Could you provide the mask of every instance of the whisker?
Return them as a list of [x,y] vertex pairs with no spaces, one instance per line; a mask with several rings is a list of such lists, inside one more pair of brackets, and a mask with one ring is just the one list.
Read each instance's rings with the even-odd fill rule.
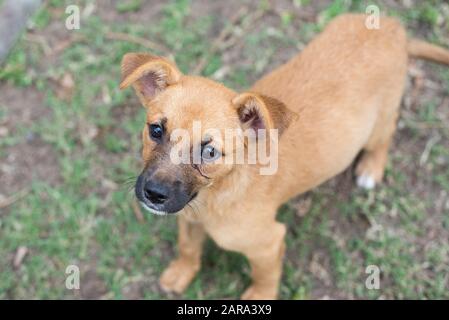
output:
[[120,183],[120,188],[122,188],[126,190],[128,192],[130,192],[133,188],[136,182],[138,177],[136,176],[129,176],[131,177],[124,178]]

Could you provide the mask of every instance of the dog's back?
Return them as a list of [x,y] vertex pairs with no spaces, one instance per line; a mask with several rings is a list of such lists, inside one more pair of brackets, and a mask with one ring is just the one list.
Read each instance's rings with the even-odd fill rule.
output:
[[336,99],[345,99],[347,95],[362,95],[365,99],[376,93],[376,90],[366,90],[366,86],[381,88],[379,81],[389,80],[391,76],[401,73],[401,77],[405,76],[407,57],[407,39],[405,31],[398,21],[390,18],[382,18],[379,29],[368,29],[365,25],[366,15],[343,15],[332,21],[321,34],[310,43],[300,54],[267,75],[254,84],[253,89],[254,91],[273,96],[284,102],[289,108],[297,112],[302,112],[306,108],[322,108],[320,102],[324,102],[326,109],[337,102]]
[[[285,190],[282,200],[314,187],[347,168],[361,150],[374,148],[390,138],[395,128],[397,112],[405,86],[409,50],[413,49],[416,56],[428,54],[430,47],[433,59],[443,63],[449,56],[446,50],[415,41],[411,48],[405,30],[399,22],[392,18],[381,18],[379,29],[369,29],[366,24],[367,15],[348,14],[339,17],[332,21],[320,35],[306,47],[304,51],[257,82],[252,89],[280,100],[299,115],[299,120],[291,125],[281,140],[278,178],[284,180]],[[376,182],[382,178],[384,163],[377,169],[371,169],[370,178]],[[369,186],[373,185],[374,181],[368,181]]]

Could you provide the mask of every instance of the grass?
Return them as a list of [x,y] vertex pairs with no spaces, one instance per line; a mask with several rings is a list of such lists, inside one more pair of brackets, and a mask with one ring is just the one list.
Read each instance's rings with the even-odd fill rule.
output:
[[[63,30],[64,9],[71,1],[47,1],[34,18],[34,32],[51,37],[68,32],[84,37],[49,61],[40,44],[22,37],[0,72],[0,82],[7,88],[39,91],[43,101],[23,101],[24,108],[33,108],[41,102],[45,115],[32,122],[18,123],[8,136],[0,139],[0,159],[5,159],[14,148],[27,147],[26,136],[31,132],[42,140],[57,163],[52,180],[34,176],[27,185],[27,196],[0,212],[0,298],[77,298],[100,297],[117,299],[135,297],[150,299],[167,298],[157,287],[157,278],[176,252],[176,223],[174,218],[145,215],[143,224],[132,213],[131,205],[133,196],[125,182],[139,171],[140,131],[144,122],[144,112],[130,91],[118,91],[120,59],[128,51],[149,51],[144,46],[124,41],[112,41],[106,37],[108,32],[122,32],[154,41],[168,47],[168,52],[155,52],[159,54],[172,54],[183,72],[193,69],[225,23],[217,13],[199,14],[193,9],[195,4],[186,0],[166,2],[155,20],[144,24],[129,19],[118,19],[108,23],[100,11],[82,19],[80,31]],[[374,192],[366,193],[354,189],[348,173],[312,192],[312,206],[306,217],[299,217],[291,203],[281,207],[279,218],[288,224],[288,248],[281,287],[281,297],[285,299],[323,298],[448,298],[449,246],[449,216],[447,204],[435,204],[446,200],[449,191],[447,114],[439,107],[449,85],[448,71],[426,66],[426,71],[439,86],[439,90],[426,89],[419,110],[410,110],[402,116],[403,127],[398,133],[397,145],[392,153],[385,184]],[[297,43],[306,43],[333,17],[348,11],[363,11],[364,1],[329,1],[324,7],[315,7],[312,1],[292,1],[291,7],[266,23],[249,29],[238,46],[228,49],[235,57],[212,53],[202,74],[215,78],[226,66],[229,70],[221,79],[228,86],[238,89],[247,88],[254,79],[281,62],[280,53],[295,53]],[[249,266],[242,256],[220,250],[210,240],[206,246],[202,271],[183,296],[189,298],[237,298],[249,283]],[[410,24],[412,33],[424,32],[432,41],[448,43],[449,18],[440,1],[423,2],[409,9],[388,7],[383,1],[376,1],[381,7]],[[116,18],[153,9],[142,1],[123,1],[109,9]],[[81,291],[65,290],[65,268],[73,263],[81,268]],[[381,290],[365,289],[365,267],[371,264],[378,265],[382,270]],[[71,74],[75,85],[68,98],[57,96],[61,88],[58,80],[65,74]],[[434,134],[441,137],[430,150],[427,161],[420,167],[418,159],[427,142]],[[13,267],[12,260],[19,246],[28,247],[28,254],[18,268]],[[317,22],[300,21],[295,14],[304,8],[314,10]],[[7,104],[0,106],[0,125],[8,120],[11,111]],[[335,184],[350,185],[343,193]],[[266,2],[256,3],[254,7],[267,6]],[[91,2],[77,1],[82,7]]]

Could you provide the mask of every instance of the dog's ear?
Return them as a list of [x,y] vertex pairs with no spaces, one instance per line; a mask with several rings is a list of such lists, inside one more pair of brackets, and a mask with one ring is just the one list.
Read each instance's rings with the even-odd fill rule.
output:
[[122,59],[121,68],[122,76],[122,80],[120,84],[120,89],[124,89],[133,84],[134,89],[144,105],[147,102],[152,100],[158,93],[162,91],[168,86],[177,83],[181,77],[182,74],[176,66],[176,65],[164,58],[149,54],[143,53],[126,53]]
[[244,130],[250,128],[256,131],[259,129],[265,129],[268,131],[271,129],[278,129],[279,134],[282,134],[292,121],[299,117],[296,113],[290,110],[280,101],[274,98],[250,92],[240,94],[233,98],[232,103],[237,112],[243,128]]

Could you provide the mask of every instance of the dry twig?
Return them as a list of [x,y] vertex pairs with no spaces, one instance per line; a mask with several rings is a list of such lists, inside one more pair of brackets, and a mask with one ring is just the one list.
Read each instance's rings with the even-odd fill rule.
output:
[[161,45],[140,37],[124,33],[118,32],[109,32],[104,36],[108,39],[113,40],[124,41],[140,45],[150,50],[155,50],[167,54],[169,51],[165,46]]
[[28,248],[24,246],[20,246],[17,250],[13,261],[13,267],[16,269],[18,269],[21,265],[24,259],[28,252]]
[[138,205],[137,199],[133,199],[132,204],[132,208],[137,220],[138,220],[139,223],[144,223],[145,220],[141,209],[139,203]]
[[[223,29],[220,33],[218,37],[215,39],[210,47],[210,50],[205,53],[201,58],[197,65],[192,71],[192,75],[197,75],[201,74],[204,70],[210,57],[218,52],[223,51],[232,46],[237,42],[241,35],[245,34],[245,30],[250,26],[255,24],[255,22],[261,18],[265,14],[266,10],[260,9],[256,11],[245,19],[245,17],[248,13],[249,9],[248,7],[241,7],[229,21],[228,26]],[[233,31],[240,25],[242,29],[238,34]]]
[[28,189],[24,189],[20,191],[13,195],[0,200],[0,208],[4,208],[9,206],[25,196],[29,191]]

